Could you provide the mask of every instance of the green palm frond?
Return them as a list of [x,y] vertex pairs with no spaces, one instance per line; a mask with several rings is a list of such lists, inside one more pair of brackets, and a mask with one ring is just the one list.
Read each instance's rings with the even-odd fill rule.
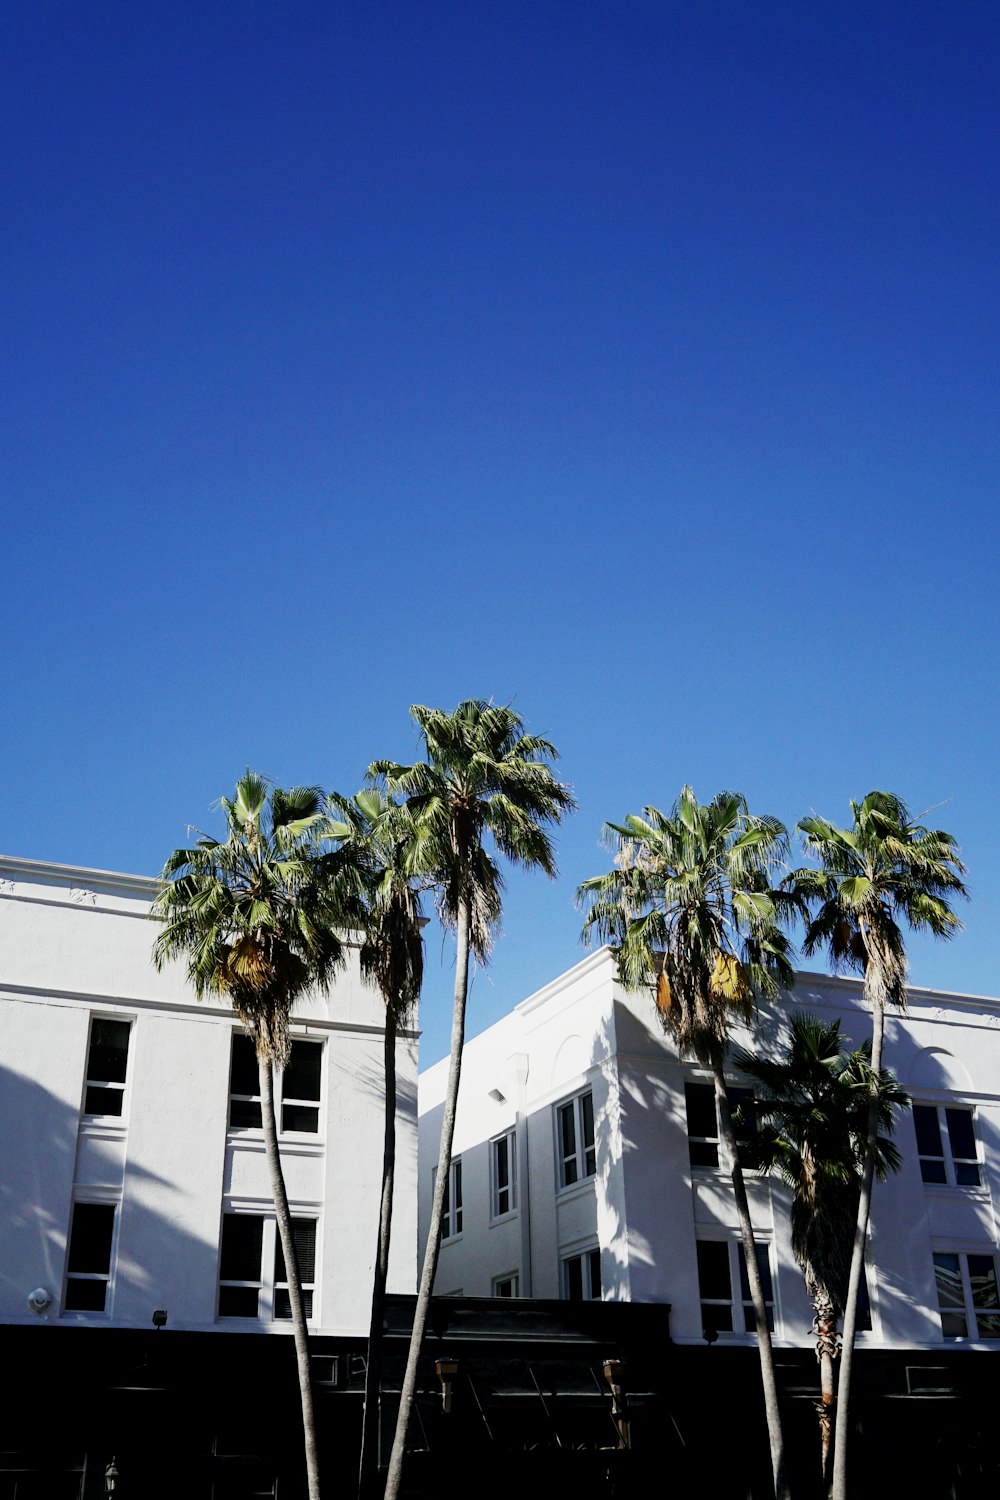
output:
[[583,940],[602,939],[615,949],[620,981],[629,990],[652,985],[661,1020],[682,1050],[710,1066],[722,1059],[733,1020],[750,1014],[755,999],[793,981],[790,946],[782,924],[801,905],[800,898],[781,889],[778,877],[787,853],[787,833],[777,819],[751,815],[741,794],[723,790],[707,804],[700,804],[690,786],[684,786],[669,814],[651,805],[617,824],[605,824],[603,842],[615,852],[615,869],[582,883],[577,896],[584,913]]

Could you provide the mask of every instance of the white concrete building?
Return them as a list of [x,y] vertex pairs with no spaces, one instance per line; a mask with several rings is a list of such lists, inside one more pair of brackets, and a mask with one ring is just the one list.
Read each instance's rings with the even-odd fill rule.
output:
[[[527,999],[466,1046],[438,1292],[477,1296],[590,1297],[672,1303],[672,1335],[678,1343],[700,1343],[705,1328],[714,1326],[723,1342],[747,1342],[749,1291],[741,1283],[738,1231],[708,1077],[697,1065],[680,1061],[646,994],[628,995],[616,981],[613,955],[605,947]],[[995,1347],[1000,1335],[995,1204],[1000,1200],[1000,1001],[912,989],[907,1014],[888,1017],[885,1060],[915,1101],[896,1127],[904,1162],[901,1174],[876,1187],[868,1275],[871,1327],[861,1342],[902,1348]],[[812,1310],[791,1252],[787,1193],[774,1179],[749,1179],[752,1216],[766,1259],[777,1347],[809,1344]],[[788,1004],[843,1023],[844,1035],[858,1045],[871,1031],[857,981],[802,973]],[[441,1062],[420,1078],[420,1209],[423,1240],[426,1234],[447,1066]],[[762,1014],[755,1047],[773,1045],[783,1022],[779,1011]]]
[[[197,1002],[179,966],[158,975],[150,962],[155,929],[147,916],[157,883],[147,878],[6,858],[0,864],[0,1317],[3,1323],[61,1322],[149,1329],[154,1310],[166,1311],[170,1330],[291,1331],[265,1163],[251,1048],[232,1012],[214,1001]],[[316,1332],[366,1336],[382,1160],[382,1002],[360,978],[356,949],[327,996],[313,995],[294,1012],[292,1059],[278,1092],[280,1147]],[[415,1283],[416,1037],[411,1032],[399,1041],[398,1173],[390,1291],[412,1291]]]

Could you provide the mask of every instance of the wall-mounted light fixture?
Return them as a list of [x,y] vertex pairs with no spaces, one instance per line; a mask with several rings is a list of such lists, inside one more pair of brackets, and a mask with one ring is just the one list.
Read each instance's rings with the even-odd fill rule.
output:
[[117,1487],[119,1476],[115,1458],[113,1456],[110,1463],[106,1468],[104,1478],[105,1494],[110,1497],[115,1495]]
[[435,1368],[442,1392],[442,1409],[445,1414],[449,1414],[451,1410],[453,1383],[458,1371],[457,1361],[440,1359],[435,1362]]
[[43,1314],[51,1306],[53,1299],[52,1295],[47,1288],[39,1286],[30,1292],[27,1299],[29,1309],[37,1315]]
[[155,1309],[152,1314],[152,1324],[157,1331],[166,1326],[168,1319],[168,1312],[164,1309]]
[[488,1096],[497,1103],[502,1104],[506,1102],[506,1097],[499,1088],[493,1088],[488,1091]]

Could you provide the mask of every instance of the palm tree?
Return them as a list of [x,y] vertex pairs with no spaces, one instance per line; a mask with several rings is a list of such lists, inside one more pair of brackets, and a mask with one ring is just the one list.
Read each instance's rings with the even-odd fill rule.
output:
[[433,883],[440,919],[457,937],[450,1061],[431,1214],[385,1492],[386,1500],[397,1500],[408,1428],[416,1390],[417,1369],[438,1262],[446,1191],[448,1187],[464,1038],[470,955],[486,963],[501,913],[503,882],[499,866],[483,843],[490,840],[496,851],[516,865],[555,875],[552,843],[544,825],[557,822],[575,806],[570,789],[556,780],[550,765],[558,756],[549,741],[526,733],[521,718],[511,707],[466,699],[451,713],[418,705],[411,708],[425,752],[425,759],[409,767],[388,761],[374,762],[368,775],[391,793],[405,796],[415,830],[409,853],[409,871]]
[[[956,841],[950,834],[913,823],[905,803],[892,793],[872,791],[859,803],[851,802],[852,826],[844,829],[813,815],[798,824],[807,851],[819,861],[819,868],[798,870],[787,877],[787,886],[811,911],[802,950],[809,955],[826,948],[834,971],[851,970],[862,974],[864,998],[873,1012],[871,1068],[876,1079],[881,1071],[886,1005],[905,1008],[907,971],[903,925],[948,939],[961,927],[949,903],[952,898],[966,895]],[[843,1323],[843,1345],[838,1384],[833,1483],[833,1500],[845,1500],[849,1401],[858,1300],[870,1212],[878,1130],[878,1099],[873,1083],[869,1105],[868,1146],[858,1204],[850,1276]]]
[[329,818],[325,835],[341,846],[356,849],[363,904],[360,968],[378,987],[385,1005],[384,1056],[385,1099],[383,1166],[377,1248],[373,1286],[359,1474],[359,1498],[369,1494],[374,1476],[381,1378],[384,1312],[390,1248],[396,1150],[396,1047],[399,1030],[406,1023],[418,1002],[423,978],[423,918],[419,893],[408,863],[414,828],[407,809],[382,795],[377,788],[367,788],[350,800],[333,794],[328,801]]
[[795,898],[777,888],[774,879],[787,848],[787,832],[775,818],[751,815],[741,794],[725,791],[703,806],[686,785],[668,816],[649,805],[641,818],[630,814],[623,824],[605,825],[605,843],[616,852],[613,870],[582,883],[578,897],[586,909],[584,941],[596,935],[616,949],[619,979],[627,989],[638,990],[651,985],[660,1019],[683,1055],[692,1055],[712,1072],[721,1132],[726,1144],[757,1329],[775,1494],[781,1500],[787,1495],[784,1449],[770,1334],[745,1185],[725,1084],[724,1065],[731,1025],[738,1019],[750,1024],[755,998],[773,996],[795,979],[781,919],[795,906]]
[[899,1152],[889,1138],[894,1126],[894,1107],[908,1103],[907,1096],[887,1070],[874,1077],[870,1065],[870,1042],[850,1052],[843,1050],[839,1020],[827,1024],[807,1013],[794,1014],[782,1055],[772,1060],[738,1048],[732,1063],[754,1083],[752,1165],[759,1170],[776,1173],[791,1190],[792,1248],[813,1305],[821,1383],[819,1414],[824,1494],[828,1486],[834,1400],[834,1362],[840,1349],[837,1325],[845,1306],[862,1171],[868,1148],[867,1127],[869,1100],[874,1089],[877,1100],[879,1133],[876,1146],[875,1171],[880,1180],[900,1166]]
[[233,800],[220,799],[226,822],[226,839],[199,836],[195,847],[176,849],[166,862],[151,915],[163,924],[154,944],[153,961],[158,969],[174,958],[186,958],[187,974],[199,998],[212,992],[226,996],[256,1046],[265,1150],[289,1292],[302,1410],[309,1500],[319,1500],[318,1460],[300,1272],[277,1140],[272,1071],[284,1068],[290,1052],[289,1017],[296,1000],[312,986],[325,991],[343,956],[336,930],[348,914],[335,876],[336,862],[322,856],[316,841],[323,821],[322,793],[316,788],[271,789],[265,779],[249,771],[238,781]]

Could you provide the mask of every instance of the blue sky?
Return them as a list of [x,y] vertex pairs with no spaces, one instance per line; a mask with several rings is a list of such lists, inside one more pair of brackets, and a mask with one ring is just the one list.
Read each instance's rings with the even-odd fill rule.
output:
[[[12,854],[153,873],[248,763],[277,779],[354,790],[372,757],[413,758],[409,705],[494,695],[555,741],[581,809],[559,835],[561,879],[510,878],[504,936],[472,995],[473,1032],[581,956],[575,884],[604,867],[600,824],[650,802],[667,807],[687,780],[704,800],[725,785],[791,824],[811,809],[846,820],[848,799],[887,786],[958,836],[971,872],[965,931],[950,946],[913,942],[913,981],[985,994],[1000,992],[1000,865],[989,800],[996,783],[1000,161],[996,98],[1000,13],[992,5],[715,0],[326,6],[297,0],[143,6],[12,0],[0,20],[3,234],[0,240],[4,611],[1,848]],[[428,1062],[446,1050],[451,954],[434,933],[424,1011]]]

